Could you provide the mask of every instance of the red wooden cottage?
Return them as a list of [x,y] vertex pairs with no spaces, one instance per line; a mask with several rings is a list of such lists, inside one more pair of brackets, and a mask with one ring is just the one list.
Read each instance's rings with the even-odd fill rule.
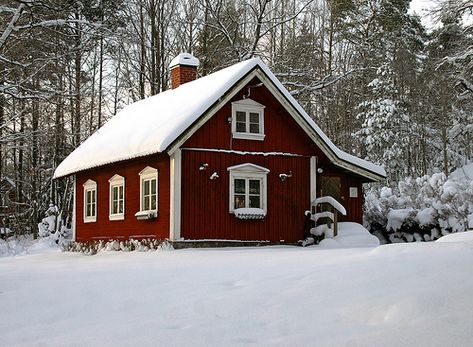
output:
[[182,53],[171,62],[172,89],[127,106],[69,155],[56,169],[55,178],[74,175],[74,236],[76,241],[140,238],[152,238],[176,240],[218,239],[231,240],[261,240],[293,242],[303,238],[305,212],[317,196],[330,195],[338,199],[347,209],[346,221],[362,222],[362,183],[384,179],[385,175],[383,168],[341,151],[326,136],[260,59],[250,59],[196,80],[198,60],[189,54]]

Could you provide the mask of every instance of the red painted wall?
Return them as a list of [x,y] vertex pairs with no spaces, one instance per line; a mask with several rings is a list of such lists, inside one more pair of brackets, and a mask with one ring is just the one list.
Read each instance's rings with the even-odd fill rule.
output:
[[[297,241],[303,237],[304,211],[310,209],[310,156],[317,156],[318,167],[331,167],[331,171],[343,177],[342,194],[348,196],[348,180],[357,180],[356,176],[345,173],[331,165],[329,160],[292,118],[281,104],[266,87],[251,88],[250,98],[266,106],[264,113],[264,125],[266,138],[262,141],[231,139],[231,126],[227,120],[231,115],[231,102],[241,100],[248,90],[246,86],[235,97],[208,121],[183,145],[182,168],[182,222],[181,235],[187,239],[209,238],[246,240]],[[257,164],[272,170],[268,175],[268,213],[265,219],[260,221],[239,220],[229,213],[229,176],[228,167],[247,162]],[[263,152],[282,152],[302,155],[305,157],[266,156],[244,155],[184,150],[187,148],[209,148],[242,151]],[[360,214],[362,205],[361,199],[355,200],[348,201],[348,220],[361,221]],[[283,182],[279,179],[279,173],[287,173],[290,169],[293,173],[293,177]],[[221,176],[218,180],[212,181],[208,177],[215,171]],[[199,166],[203,163],[209,163],[207,171],[199,171]],[[257,85],[260,81],[256,78],[247,85]]]
[[[76,241],[86,241],[100,239],[106,240],[111,239],[120,239],[152,237],[160,239],[168,238],[169,232],[169,156],[165,153],[117,163],[78,173],[76,177]],[[140,210],[140,179],[139,174],[147,165],[158,169],[159,180],[158,185],[158,218],[151,220],[137,220],[134,214]],[[125,177],[125,220],[109,221],[109,180],[115,173]],[[83,214],[84,196],[83,184],[89,179],[97,181],[97,222],[84,223]]]
[[[259,156],[182,150],[182,213],[181,236],[187,239],[221,239],[244,240],[264,240],[293,242],[303,238],[304,211],[308,208],[310,202],[309,179],[309,157]],[[239,220],[229,213],[229,176],[228,167],[249,162],[268,168],[270,172],[267,176],[267,217],[263,220]],[[292,177],[282,182],[279,178],[279,174],[288,172],[292,170]],[[204,171],[199,170],[201,163],[209,163],[208,169]],[[209,179],[213,172],[217,172],[220,177],[214,181]]]

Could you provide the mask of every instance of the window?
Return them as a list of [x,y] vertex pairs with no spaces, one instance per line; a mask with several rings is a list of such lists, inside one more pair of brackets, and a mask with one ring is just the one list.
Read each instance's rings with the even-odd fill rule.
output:
[[89,179],[83,184],[84,190],[84,223],[92,222],[96,222],[97,210],[97,183],[94,181]]
[[244,99],[232,103],[232,136],[239,139],[264,140],[265,136],[264,131],[264,106],[251,99]]
[[267,175],[270,171],[263,167],[249,163],[229,167],[228,170],[230,173],[230,198],[229,207],[230,213],[234,213],[238,209],[248,208],[259,209],[263,211],[265,215],[267,211]]
[[124,220],[125,202],[125,178],[119,175],[115,175],[109,180],[110,186],[110,195],[109,218],[111,220]]
[[139,219],[148,219],[157,217],[158,203],[158,173],[157,169],[148,166],[139,173],[140,179],[140,211],[134,215]]

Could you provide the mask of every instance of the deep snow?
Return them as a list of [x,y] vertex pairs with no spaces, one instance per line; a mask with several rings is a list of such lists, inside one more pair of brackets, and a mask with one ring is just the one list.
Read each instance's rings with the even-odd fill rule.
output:
[[7,257],[0,260],[0,346],[54,346],[63,345],[86,346],[246,346],[470,346],[473,339],[473,278],[470,274],[473,261],[473,241],[457,241],[384,245],[374,248],[324,250],[316,246],[304,248],[282,246],[255,248],[199,249],[140,253],[104,252],[92,257],[74,253],[44,252],[32,255]]

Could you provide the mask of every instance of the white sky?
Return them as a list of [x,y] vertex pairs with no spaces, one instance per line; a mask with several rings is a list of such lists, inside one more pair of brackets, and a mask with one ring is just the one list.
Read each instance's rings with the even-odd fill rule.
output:
[[410,4],[410,13],[415,13],[421,17],[421,20],[424,26],[425,26],[429,29],[432,29],[434,25],[432,18],[429,15],[429,11],[435,4],[435,2],[431,0],[412,0]]

